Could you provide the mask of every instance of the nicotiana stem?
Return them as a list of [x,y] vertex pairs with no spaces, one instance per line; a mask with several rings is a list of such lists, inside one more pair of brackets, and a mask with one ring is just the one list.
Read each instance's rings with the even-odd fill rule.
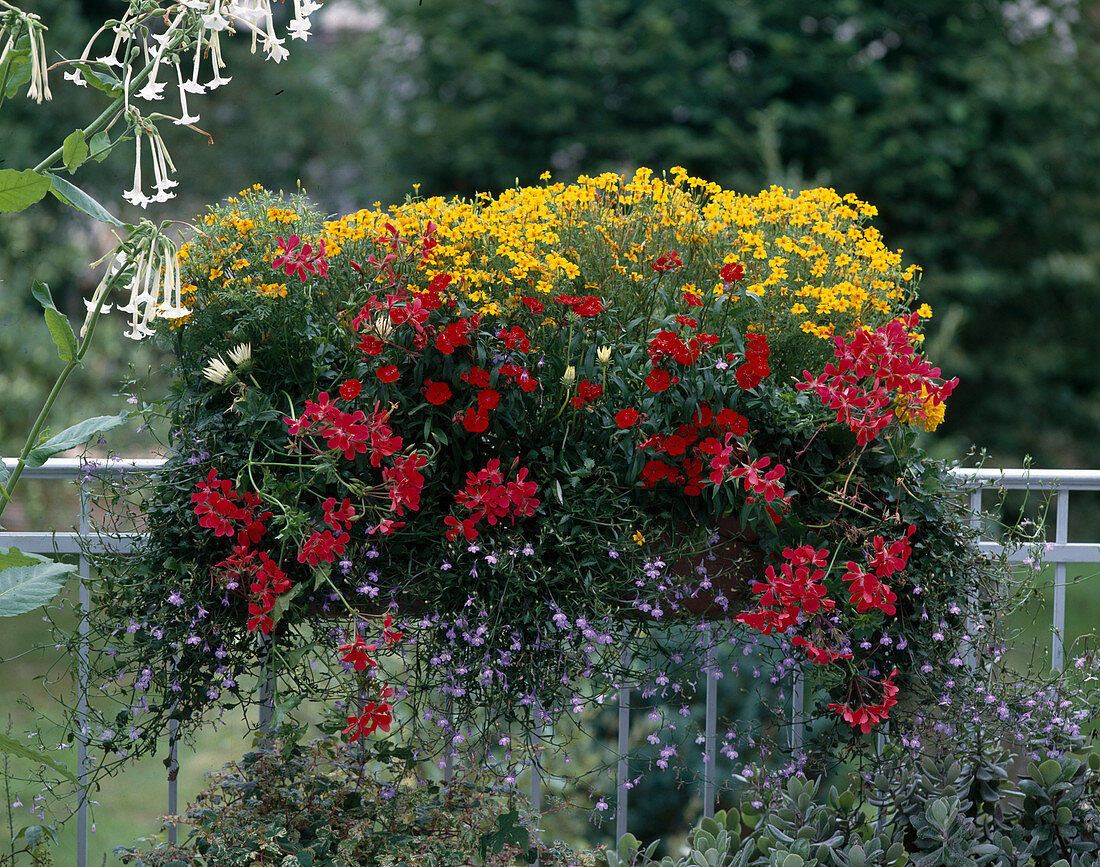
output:
[[16,487],[26,465],[26,459],[37,444],[39,435],[51,410],[67,380],[74,370],[82,365],[83,359],[90,347],[94,335],[96,324],[101,313],[104,302],[116,282],[125,271],[119,271],[108,278],[108,290],[102,293],[90,319],[86,331],[80,340],[73,358],[66,363],[54,384],[29,432],[16,464],[6,484],[0,486],[0,516],[11,501]]

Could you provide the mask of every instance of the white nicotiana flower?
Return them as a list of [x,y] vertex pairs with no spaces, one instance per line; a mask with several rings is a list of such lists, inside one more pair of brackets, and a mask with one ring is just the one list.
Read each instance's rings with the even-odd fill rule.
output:
[[182,72],[177,62],[176,68],[181,108],[181,116],[173,121],[177,125],[187,125],[197,123],[200,119],[198,115],[191,116],[189,113],[186,95],[188,88],[182,77]]
[[207,365],[202,371],[202,375],[209,380],[217,384],[223,384],[232,376],[232,372],[230,368],[220,356],[216,356],[209,360]]
[[[0,24],[0,36],[8,36],[0,49],[0,62],[1,64],[16,44],[17,36],[27,35],[31,67],[31,77],[27,95],[38,103],[52,98],[48,82],[48,65],[42,33],[47,29],[41,22],[37,14],[25,13],[21,10],[5,5],[11,11]],[[8,22],[14,19],[16,23],[13,28]]]
[[597,362],[602,365],[606,365],[610,363],[612,351],[612,346],[599,346],[596,353]]
[[175,244],[150,223],[145,222],[121,245],[92,297],[85,302],[89,312],[81,331],[81,337],[87,332],[94,310],[102,304],[101,313],[110,308],[104,301],[107,293],[121,275],[128,278],[122,288],[130,293],[126,303],[117,305],[117,310],[130,315],[130,328],[123,336],[139,340],[153,333],[150,323],[154,318],[176,319],[189,315],[191,311],[182,304],[182,291]]
[[251,361],[252,355],[251,343],[241,343],[229,350],[227,354],[229,358],[235,366],[239,367]]
[[[171,198],[173,194],[168,191],[179,184],[168,175],[176,169],[158,131],[149,121],[141,117],[134,108],[130,110],[134,118],[132,126],[135,142],[135,170],[133,188],[123,192],[123,197],[132,204],[144,208],[151,202],[163,202]],[[151,166],[153,171],[155,192],[153,196],[146,195],[143,188],[142,173],[142,138],[147,140]]]

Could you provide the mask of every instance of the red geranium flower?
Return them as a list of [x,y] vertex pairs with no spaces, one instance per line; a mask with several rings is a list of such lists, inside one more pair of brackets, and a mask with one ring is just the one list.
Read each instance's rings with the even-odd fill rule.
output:
[[357,397],[361,392],[361,384],[359,380],[355,379],[349,379],[340,386],[339,392],[341,397],[345,400],[351,400]]
[[536,299],[529,297],[522,297],[521,302],[529,308],[531,312],[537,314],[545,312],[545,305]]
[[744,275],[744,264],[739,263],[727,263],[720,271],[720,277],[726,283],[731,283],[743,279]]
[[616,423],[619,428],[624,429],[631,427],[638,421],[639,417],[638,411],[632,408],[626,408],[618,412],[615,417]]
[[369,667],[373,669],[377,667],[377,662],[367,654],[377,651],[377,645],[373,643],[367,645],[356,632],[354,642],[340,645],[339,652],[343,654],[342,661],[352,665],[355,671],[362,671]]
[[399,377],[399,369],[394,365],[387,365],[380,368],[376,371],[377,378],[384,383],[391,383],[396,381]]
[[644,382],[650,390],[655,393],[666,391],[672,383],[679,381],[678,377],[674,378],[666,371],[662,369],[653,369]]
[[666,253],[659,256],[651,263],[651,268],[658,273],[663,273],[682,267],[683,263],[680,259],[678,252],[674,250],[671,250]]
[[500,395],[495,389],[489,388],[484,388],[477,394],[478,406],[478,412],[485,412],[494,409],[499,405]]
[[469,407],[464,416],[459,417],[463,425],[468,432],[475,433],[484,432],[488,426],[488,417],[486,413],[480,412],[476,407]]
[[570,307],[575,314],[579,316],[595,316],[602,312],[605,308],[601,299],[595,296],[590,296],[576,297],[565,295],[560,295],[554,300]]
[[452,392],[447,384],[430,380],[425,380],[424,394],[429,403],[436,405],[441,405],[448,400],[452,396]]

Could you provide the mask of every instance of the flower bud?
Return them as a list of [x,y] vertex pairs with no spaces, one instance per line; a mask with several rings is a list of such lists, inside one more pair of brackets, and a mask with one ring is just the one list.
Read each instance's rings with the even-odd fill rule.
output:
[[599,346],[596,353],[597,362],[602,365],[606,365],[610,363],[612,348],[611,346]]
[[576,379],[576,369],[574,365],[569,365],[560,379],[564,384],[569,385],[573,383]]

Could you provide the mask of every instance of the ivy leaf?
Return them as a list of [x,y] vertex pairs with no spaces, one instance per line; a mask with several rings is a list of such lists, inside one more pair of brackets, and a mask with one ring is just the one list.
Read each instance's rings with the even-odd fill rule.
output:
[[0,617],[14,616],[28,612],[48,603],[59,593],[70,575],[77,567],[73,565],[49,561],[33,565],[21,566],[11,566],[0,572]]
[[50,188],[50,178],[32,170],[19,171],[10,169],[2,169],[0,173],[0,212],[11,212],[23,210],[43,198]]
[[61,160],[71,175],[87,160],[89,153],[89,148],[82,129],[77,129],[64,139]]
[[31,451],[26,460],[26,466],[33,468],[42,466],[46,460],[59,453],[85,444],[96,434],[111,430],[125,423],[129,417],[129,413],[123,412],[116,416],[101,416],[87,419],[72,426],[59,433]]

